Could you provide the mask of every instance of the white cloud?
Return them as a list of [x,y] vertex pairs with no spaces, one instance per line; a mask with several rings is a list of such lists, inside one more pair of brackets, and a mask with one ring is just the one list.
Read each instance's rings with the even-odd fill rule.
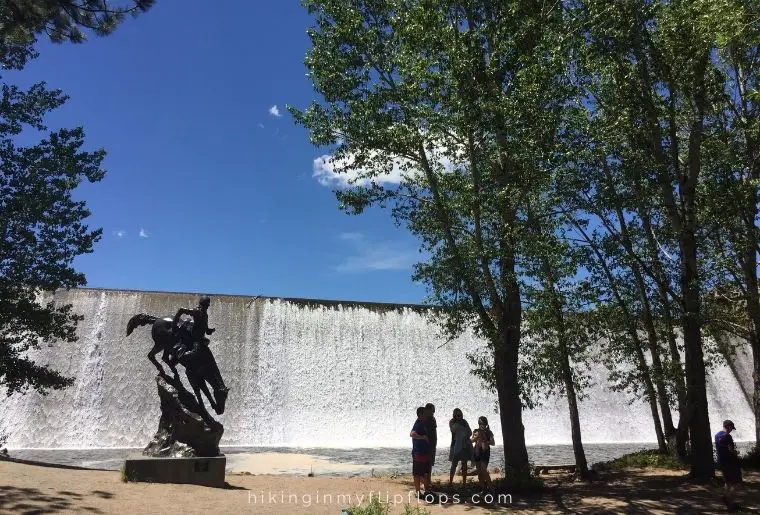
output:
[[[368,186],[372,181],[379,185],[390,184],[398,184],[415,176],[421,172],[409,161],[401,158],[391,158],[392,167],[384,173],[375,174],[369,180],[366,176],[370,170],[366,168],[353,168],[346,171],[340,171],[353,164],[353,156],[343,157],[337,159],[328,153],[313,160],[312,169],[312,175],[322,186],[346,188],[352,186]],[[428,159],[439,164],[444,171],[452,171],[456,166],[454,161],[439,148],[428,154]],[[372,161],[386,163],[389,158],[373,152]]]
[[280,117],[282,116],[277,105],[274,105],[269,108],[269,113],[274,116],[276,117]]
[[149,233],[143,228],[141,228],[139,233],[139,237],[142,238],[147,238],[149,237]]
[[360,233],[341,233],[340,238],[352,246],[355,254],[345,258],[340,264],[334,267],[336,271],[344,273],[389,270],[403,270],[410,269],[412,265],[420,259],[418,252],[395,242],[370,242]]
[[264,124],[262,123],[258,123],[258,127],[262,129],[265,128]]
[[126,231],[119,229],[120,230],[113,231],[113,234],[118,237],[121,238],[127,235]]
[[[325,154],[313,160],[313,171],[312,175],[322,186],[336,186],[345,188],[351,185],[358,186],[367,186],[372,180],[365,178],[358,178],[367,173],[367,169],[353,169],[339,174],[336,170],[342,169],[354,160],[350,158],[342,158],[337,160],[329,154]],[[400,159],[396,159],[391,170],[384,174],[378,174],[371,179],[379,185],[386,184],[399,184],[403,179],[403,172],[401,168],[402,163]]]

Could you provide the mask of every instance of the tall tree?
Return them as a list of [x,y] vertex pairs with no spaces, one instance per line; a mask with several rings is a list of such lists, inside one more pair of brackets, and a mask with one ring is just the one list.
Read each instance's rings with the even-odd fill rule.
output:
[[[565,13],[560,6],[537,1],[504,1],[363,0],[350,3],[339,0],[308,0],[304,3],[317,22],[308,32],[312,43],[306,62],[312,82],[325,101],[302,111],[290,108],[297,122],[308,128],[315,145],[338,145],[330,163],[335,172],[350,174],[350,188],[336,191],[343,209],[358,214],[371,205],[391,206],[394,218],[418,237],[431,258],[416,266],[414,278],[428,284],[431,301],[442,308],[444,329],[451,337],[470,327],[488,342],[499,404],[506,465],[515,475],[529,474],[518,373],[521,340],[522,296],[519,280],[520,264],[531,251],[531,231],[525,226],[525,214],[533,199],[549,186],[563,106],[571,91],[567,83],[563,27]],[[397,185],[383,176],[395,169],[403,178]]]
[[[702,204],[702,213],[708,223],[709,231],[705,238],[708,250],[707,262],[714,267],[716,294],[722,299],[719,320],[709,317],[720,329],[737,334],[736,325],[740,326],[739,332],[750,343],[754,364],[753,368],[755,428],[755,440],[760,443],[760,293],[758,289],[758,253],[760,249],[760,231],[758,227],[758,210],[760,179],[760,99],[759,87],[760,61],[760,1],[726,1],[725,12],[730,15],[716,20],[719,37],[711,61],[722,87],[722,93],[716,103],[713,136],[708,142],[705,165],[711,188],[716,194],[709,197],[709,201]],[[726,322],[732,323],[735,327],[725,327]]]
[[[19,137],[26,131],[46,131],[45,116],[65,103],[67,97],[59,90],[49,90],[44,83],[38,83],[25,91],[7,82],[9,71],[2,74],[2,97],[0,101],[0,383],[8,395],[33,388],[40,392],[67,386],[73,380],[48,367],[34,363],[25,353],[43,342],[76,340],[76,325],[83,318],[72,311],[72,305],[56,305],[52,302],[43,303],[41,293],[84,285],[85,277],[71,266],[75,256],[90,252],[102,233],[100,229],[90,230],[84,222],[90,214],[84,202],[72,199],[72,192],[82,181],[97,182],[105,176],[101,164],[105,154],[103,150],[89,152],[84,150],[84,132],[82,128],[53,130],[39,143],[29,146],[19,145]],[[10,0],[0,3],[0,65],[6,70],[19,70],[36,55],[33,45],[39,32],[47,32],[56,41],[82,41],[80,26],[104,34],[109,33],[120,19],[119,11],[111,9],[105,1],[70,2],[37,0]],[[152,2],[138,2],[142,10]]]
[[635,397],[643,396],[650,406],[656,437],[660,451],[664,453],[667,449],[666,439],[657,403],[658,398],[651,369],[646,359],[644,347],[639,334],[639,314],[634,311],[637,305],[635,292],[631,292],[631,277],[613,264],[619,256],[614,244],[594,232],[587,231],[580,223],[576,223],[576,228],[583,242],[588,248],[586,266],[590,274],[590,282],[596,293],[596,308],[599,327],[605,334],[605,339],[600,339],[602,354],[602,360],[610,371],[610,379],[613,389],[630,391]]
[[[590,379],[587,373],[591,359],[590,350],[600,335],[594,329],[594,317],[588,313],[588,281],[579,278],[578,270],[583,260],[583,248],[569,244],[569,240],[564,234],[567,228],[557,222],[564,218],[553,216],[540,219],[529,213],[528,224],[535,231],[533,259],[527,260],[524,267],[525,283],[524,289],[528,308],[524,317],[526,336],[536,341],[527,353],[527,361],[534,371],[529,377],[538,379],[536,386],[547,395],[559,390],[567,401],[577,476],[584,478],[588,476],[588,466],[582,441],[579,402],[590,383]],[[554,198],[548,197],[555,206]]]
[[725,4],[702,0],[693,2],[643,1],[613,3],[589,0],[584,7],[588,22],[588,40],[604,64],[599,71],[602,78],[596,85],[607,94],[596,97],[602,101],[597,107],[621,113],[621,126],[626,133],[629,147],[645,149],[650,160],[641,172],[648,182],[658,186],[658,203],[678,244],[679,268],[679,298],[685,355],[686,409],[691,445],[691,474],[698,478],[708,478],[715,475],[706,391],[706,372],[702,338],[702,287],[699,270],[699,235],[702,227],[697,210],[704,180],[702,173],[703,145],[714,101],[713,78],[710,72],[710,58],[716,43],[716,22],[726,18]]

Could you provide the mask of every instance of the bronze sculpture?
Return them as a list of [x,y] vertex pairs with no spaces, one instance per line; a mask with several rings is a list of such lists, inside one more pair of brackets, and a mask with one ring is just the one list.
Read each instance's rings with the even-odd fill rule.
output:
[[[178,381],[179,375],[176,366],[177,362],[185,367],[187,378],[196,395],[200,407],[205,411],[205,407],[200,392],[204,392],[216,414],[223,414],[229,389],[225,385],[213,355],[208,347],[209,341],[205,336],[212,334],[215,330],[208,327],[208,309],[210,302],[209,297],[202,297],[196,309],[180,308],[173,318],[166,317],[162,318],[143,313],[135,315],[128,322],[126,333],[128,337],[137,327],[152,324],[151,333],[154,345],[147,357],[158,370],[161,376],[166,377],[164,369],[155,357],[158,352],[163,351],[161,360],[168,365]],[[180,321],[182,314],[191,316],[193,320]],[[212,397],[206,383],[215,391]]]

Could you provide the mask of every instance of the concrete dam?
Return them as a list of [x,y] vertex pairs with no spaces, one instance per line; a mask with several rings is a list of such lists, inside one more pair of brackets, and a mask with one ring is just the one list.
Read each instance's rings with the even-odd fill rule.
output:
[[[484,342],[469,334],[447,344],[419,307],[234,296],[211,296],[210,326],[216,328],[210,344],[230,392],[225,413],[217,418],[225,425],[222,446],[323,447],[407,447],[416,407],[430,401],[436,405],[439,424],[444,426],[457,406],[473,426],[480,415],[487,415],[499,445],[501,436],[495,398],[471,373],[466,354],[484,347]],[[85,316],[78,328],[79,341],[73,344],[57,342],[29,352],[30,357],[76,379],[72,387],[43,396],[32,391],[7,397],[1,392],[0,434],[7,434],[9,448],[95,448],[144,447],[156,430],[160,411],[155,380],[156,370],[146,357],[152,346],[149,327],[138,328],[129,338],[124,335],[128,319],[137,312],[171,317],[179,307],[194,307],[198,294],[79,289],[55,293],[55,302],[73,304],[75,311]],[[606,369],[600,364],[589,370],[595,383],[579,406],[585,443],[655,442],[649,407],[641,401],[629,404],[627,395],[609,390]],[[726,417],[734,420],[738,428],[737,441],[754,439],[754,420],[747,392],[751,395],[751,356],[742,354],[728,366],[720,365],[707,377],[711,425],[714,433]],[[571,443],[566,400],[558,397],[533,410],[523,412],[527,444],[553,445]],[[188,385],[181,366],[182,381]]]

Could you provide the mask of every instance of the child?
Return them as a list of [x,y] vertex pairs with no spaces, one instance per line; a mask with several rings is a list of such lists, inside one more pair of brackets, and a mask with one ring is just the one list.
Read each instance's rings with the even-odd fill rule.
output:
[[474,451],[473,460],[475,464],[481,488],[485,490],[491,486],[491,479],[488,470],[488,466],[490,458],[490,446],[495,444],[493,434],[489,427],[488,422],[486,417],[482,416],[478,418],[478,428],[472,433],[472,440],[475,444]]

